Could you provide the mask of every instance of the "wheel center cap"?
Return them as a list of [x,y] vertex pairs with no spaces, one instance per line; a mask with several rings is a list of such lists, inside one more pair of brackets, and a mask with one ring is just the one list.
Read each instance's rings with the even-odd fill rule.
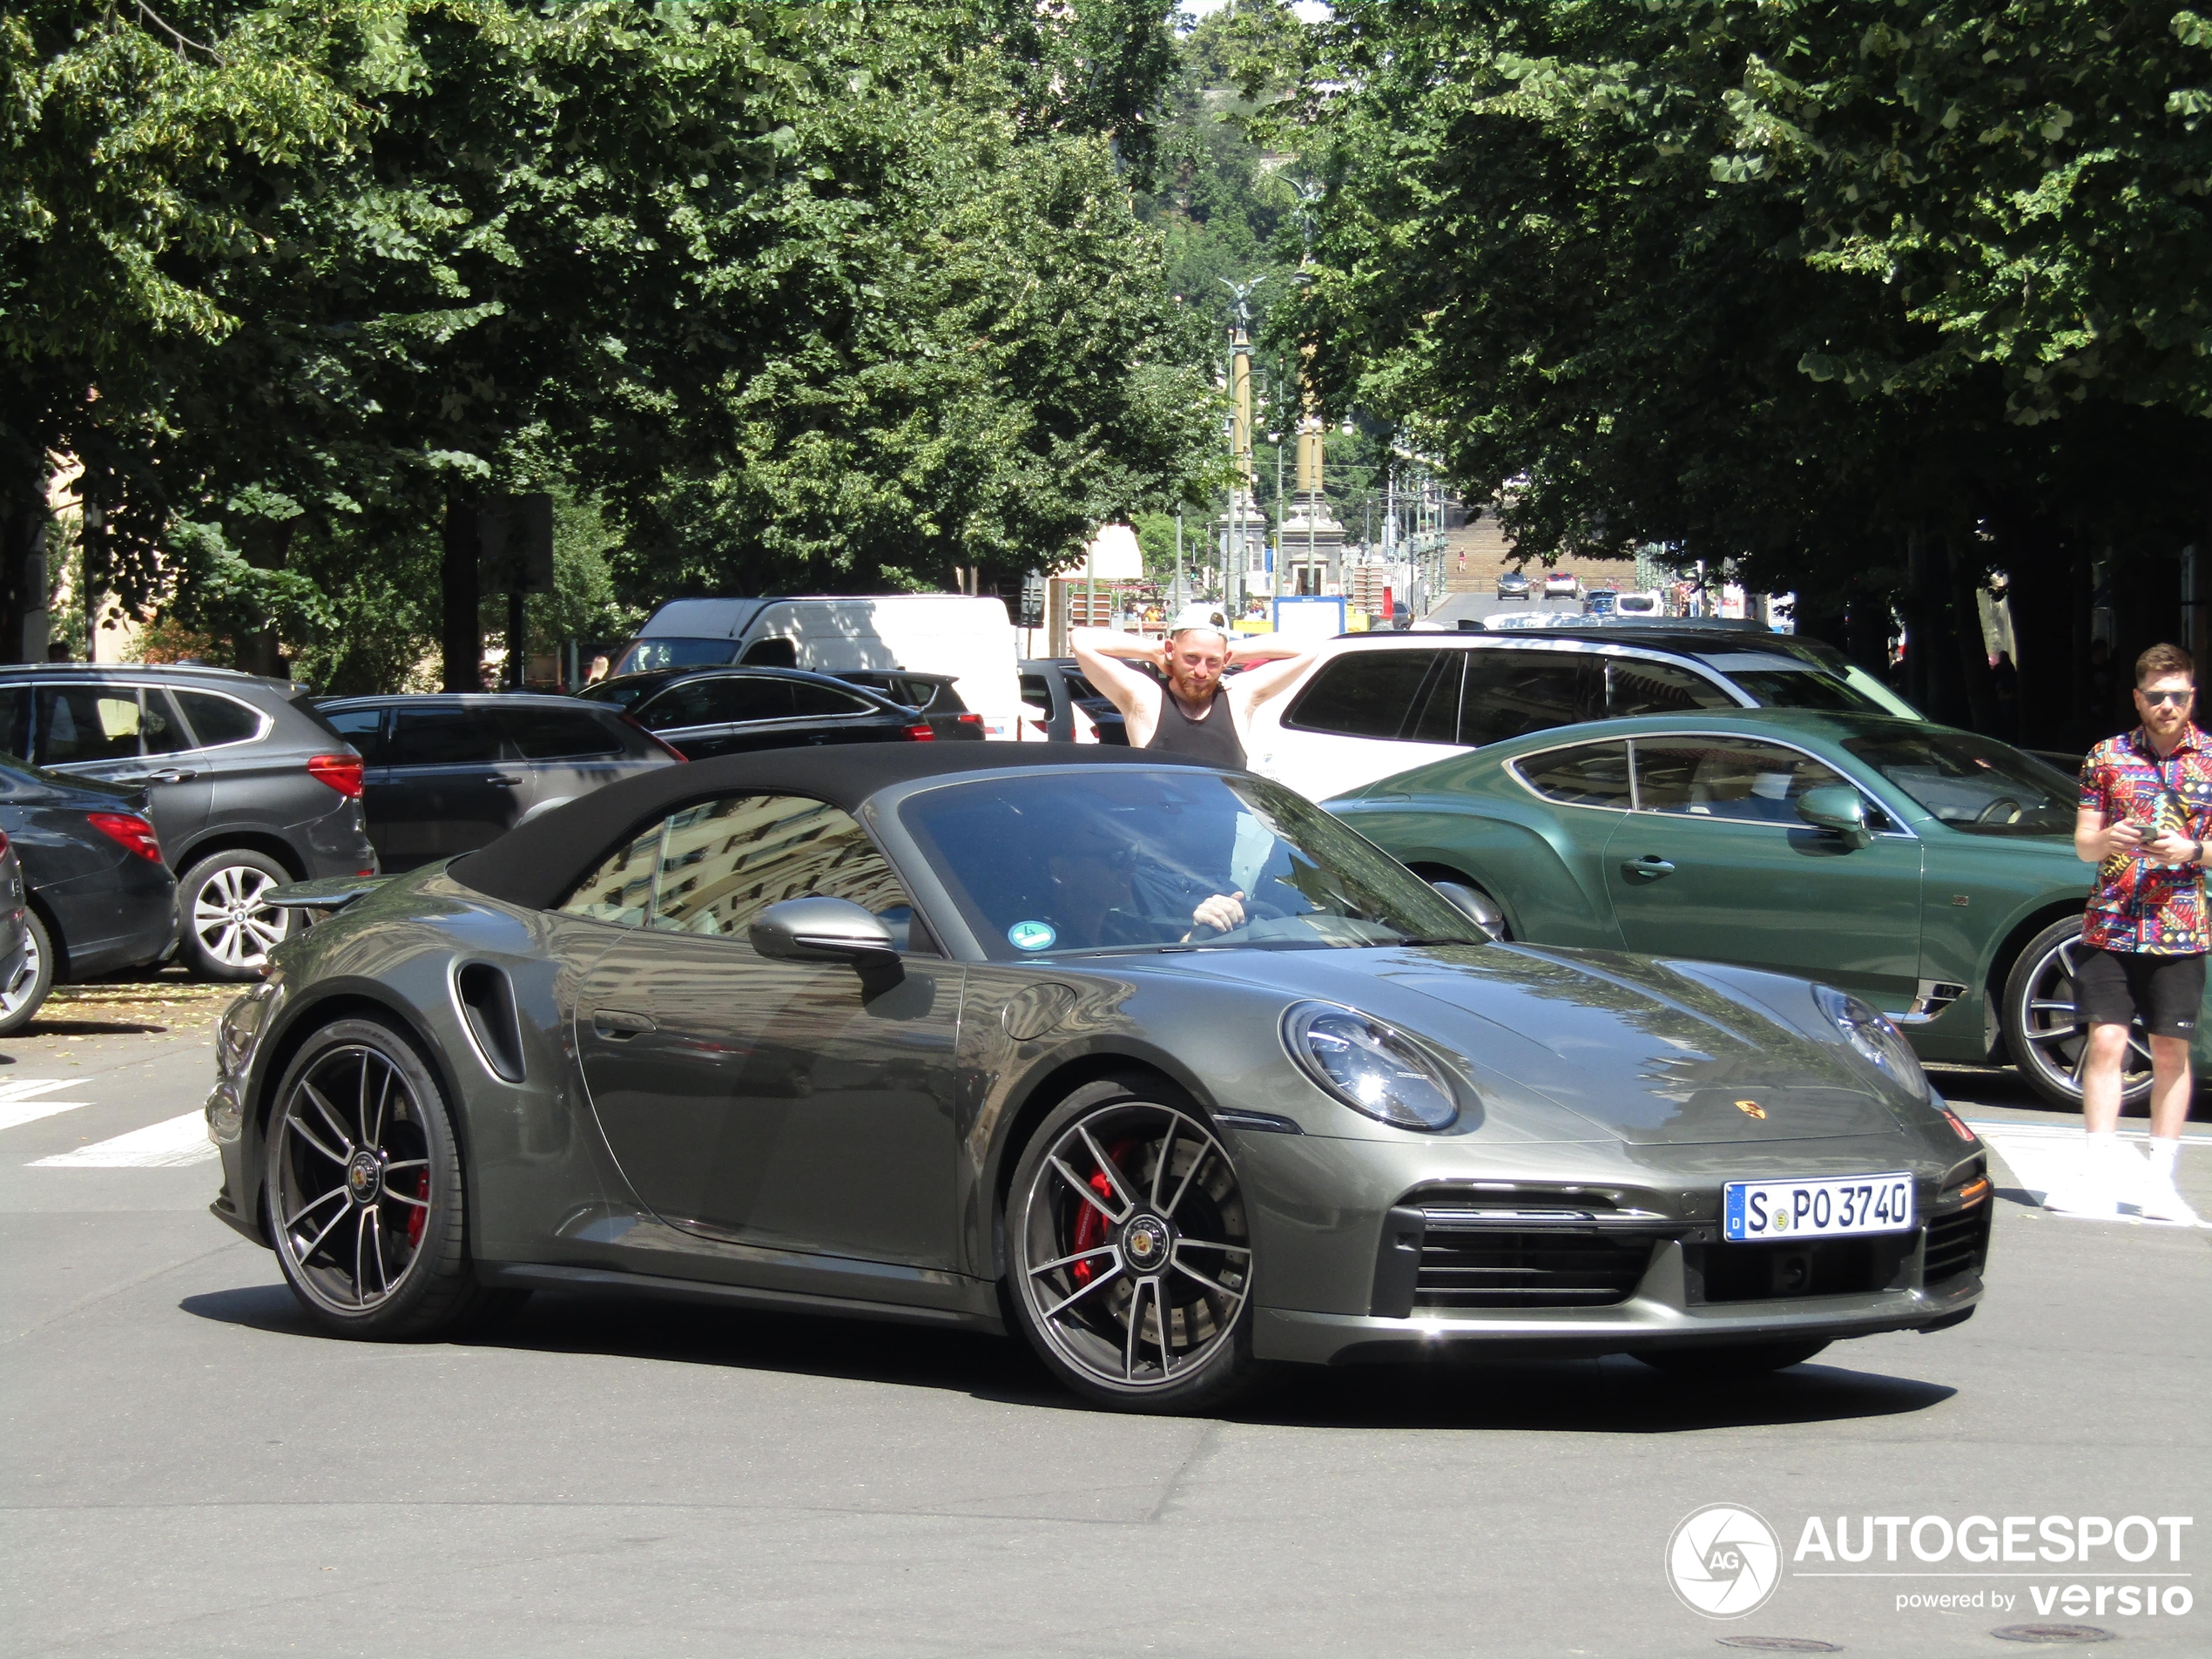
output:
[[373,1152],[363,1150],[355,1153],[346,1166],[346,1178],[349,1193],[356,1203],[366,1205],[374,1202],[381,1196],[381,1170],[380,1162]]
[[1132,1266],[1147,1271],[1166,1260],[1173,1236],[1166,1220],[1150,1214],[1141,1213],[1129,1223],[1123,1232],[1122,1242],[1123,1253]]

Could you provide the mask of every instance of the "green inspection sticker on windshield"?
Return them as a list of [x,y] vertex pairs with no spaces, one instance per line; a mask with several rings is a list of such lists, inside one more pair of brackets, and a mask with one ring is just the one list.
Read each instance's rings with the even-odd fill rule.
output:
[[1042,951],[1049,948],[1056,939],[1055,930],[1049,924],[1041,921],[1025,920],[1013,924],[1008,930],[1008,939],[1018,949],[1028,952]]

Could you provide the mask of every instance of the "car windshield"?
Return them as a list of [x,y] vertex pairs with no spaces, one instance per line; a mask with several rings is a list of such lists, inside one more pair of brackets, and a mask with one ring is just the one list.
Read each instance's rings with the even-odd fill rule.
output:
[[2001,742],[1962,732],[1936,732],[1860,736],[1845,740],[1844,746],[1948,826],[1971,833],[2003,836],[2071,835],[2075,819],[2077,797],[2074,781],[2058,770]]
[[1814,710],[1834,712],[1875,713],[1892,712],[1856,687],[1824,671],[1810,667],[1723,670],[1731,682],[1753,697],[1760,706]]
[[735,640],[677,637],[642,637],[631,643],[611,671],[617,676],[664,668],[724,665],[735,661],[738,647]]
[[1001,778],[930,790],[908,799],[899,814],[990,955],[1002,961],[1076,952],[1230,947],[1312,948],[1484,941],[1474,923],[1408,871],[1303,798],[1263,780],[1190,770],[1117,768]]

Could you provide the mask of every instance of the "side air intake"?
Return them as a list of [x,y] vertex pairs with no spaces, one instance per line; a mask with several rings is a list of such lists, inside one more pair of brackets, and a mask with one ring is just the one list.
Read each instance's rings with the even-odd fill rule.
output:
[[476,962],[462,965],[455,979],[459,1002],[475,1043],[488,1069],[505,1082],[518,1083],[525,1080],[526,1072],[512,987],[506,973],[490,964]]

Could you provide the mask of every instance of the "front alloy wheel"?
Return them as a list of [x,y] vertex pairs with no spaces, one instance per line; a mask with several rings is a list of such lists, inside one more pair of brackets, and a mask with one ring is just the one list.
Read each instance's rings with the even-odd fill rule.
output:
[[1239,1183],[1227,1151],[1193,1109],[1138,1097],[1123,1085],[1105,1082],[1081,1090],[1046,1120],[1023,1155],[1008,1197],[1009,1292],[1032,1345],[1064,1380],[1089,1398],[1124,1409],[1175,1412],[1216,1405],[1245,1386],[1252,1379],[1249,1310],[1253,1256]]
[[327,1329],[361,1338],[413,1338],[448,1332],[483,1302],[466,1256],[461,1167],[442,1092],[411,1046],[380,1022],[341,1019],[312,1035],[287,1069],[265,1134],[266,1227],[286,1278],[302,1304]]
[[[2074,961],[2080,950],[2081,920],[2071,916],[2043,930],[2024,949],[2007,978],[2001,1007],[2002,1024],[2008,1055],[2030,1086],[2054,1105],[2078,1109],[2083,1099],[2081,1077],[2087,1051],[2087,1025],[2078,1022]],[[2148,1042],[2140,1016],[2132,1023],[2121,1080],[2123,1104],[2135,1104],[2148,1098],[2153,1081]]]

